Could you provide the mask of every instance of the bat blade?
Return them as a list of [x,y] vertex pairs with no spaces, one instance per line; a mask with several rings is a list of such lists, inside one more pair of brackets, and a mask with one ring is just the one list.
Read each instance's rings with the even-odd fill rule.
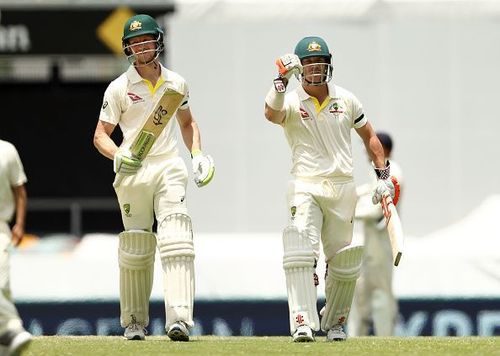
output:
[[398,213],[390,195],[387,193],[383,195],[381,203],[383,212],[385,219],[392,250],[394,266],[398,266],[400,262],[402,256],[404,243],[404,236],[401,221]]
[[129,148],[134,158],[141,160],[145,158],[151,149],[156,140],[167,125],[169,121],[180,105],[185,95],[169,89],[167,89],[156,105],[148,116],[142,128]]

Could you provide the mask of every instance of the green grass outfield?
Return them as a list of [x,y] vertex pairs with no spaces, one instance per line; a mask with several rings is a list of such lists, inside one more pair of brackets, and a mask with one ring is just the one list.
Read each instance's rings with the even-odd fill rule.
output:
[[192,337],[190,342],[184,343],[169,341],[167,337],[154,336],[148,337],[146,341],[127,341],[119,337],[77,336],[68,337],[56,336],[35,337],[22,356],[63,355],[71,355],[75,356],[86,355],[92,356],[109,355],[138,355],[142,356],[151,355],[324,355],[428,355],[500,355],[500,337],[425,337],[383,338],[367,337],[351,338],[344,342],[326,343],[324,337],[319,337],[315,343],[293,343],[289,337],[222,337],[208,336]]

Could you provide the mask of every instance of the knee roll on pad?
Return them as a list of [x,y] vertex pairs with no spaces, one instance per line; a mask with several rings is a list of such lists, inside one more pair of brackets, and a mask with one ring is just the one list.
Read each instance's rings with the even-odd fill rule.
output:
[[120,271],[120,305],[121,313],[120,318],[121,324],[124,328],[134,320],[144,326],[147,326],[149,322],[149,302],[153,281],[153,274],[156,242],[156,238],[154,234],[150,232],[131,230],[133,231],[125,231],[119,234],[119,241],[118,256]]
[[352,304],[356,282],[360,274],[363,252],[363,246],[357,246],[353,247],[349,246],[338,251],[337,253],[328,264],[328,269],[326,281],[326,300],[325,311],[321,323],[321,330],[327,331],[337,324],[343,325],[346,324]]
[[314,283],[315,261],[315,257],[312,244],[305,232],[301,231],[296,226],[288,226],[283,232],[283,244],[284,248],[283,263],[283,267],[285,272],[289,307],[290,329],[292,335],[299,326],[304,324],[309,326],[314,330],[319,330],[319,319],[316,306],[317,300],[317,291]]
[[156,245],[156,238],[154,234],[150,232],[130,230],[119,233],[119,262],[120,266],[128,269],[137,270],[144,269],[154,264],[155,251]]
[[192,226],[190,217],[188,215],[179,213],[169,215],[162,221],[158,230],[158,242],[160,253],[162,260],[167,259],[173,259],[180,257],[187,259],[194,259],[194,252]]

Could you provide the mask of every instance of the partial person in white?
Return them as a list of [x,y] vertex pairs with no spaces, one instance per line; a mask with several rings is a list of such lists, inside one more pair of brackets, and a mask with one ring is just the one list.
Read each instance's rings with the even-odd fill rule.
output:
[[[373,334],[377,336],[393,336],[398,314],[398,305],[393,292],[393,259],[390,241],[386,227],[384,216],[380,205],[373,205],[371,201],[371,194],[376,183],[376,178],[374,174],[371,182],[357,187],[358,202],[355,214],[355,219],[360,220],[362,224],[365,248],[361,270],[361,274],[356,287],[352,311],[348,329],[350,336],[367,336]],[[400,191],[397,208],[400,214],[403,177],[402,171],[397,162],[392,159],[393,141],[390,135],[384,132],[378,132],[377,136],[382,144],[386,158],[390,159],[391,165],[391,175],[397,179]]]
[[[363,141],[373,163],[379,181],[373,195],[373,203],[378,204],[386,191],[394,195],[394,186],[391,180],[389,163],[385,159],[382,147],[357,98],[350,92],[332,83],[332,56],[325,41],[319,37],[305,37],[299,41],[293,54],[285,54],[276,61],[279,73],[265,99],[265,117],[271,122],[282,126],[292,152],[292,176],[288,190],[288,207],[290,214],[290,221],[283,234],[284,254],[283,263],[286,279],[289,309],[290,331],[294,342],[315,341],[315,332],[321,328],[327,334],[327,341],[341,341],[347,338],[344,328],[348,318],[356,281],[359,275],[363,246],[351,246],[354,215],[357,197],[353,175],[353,166],[350,131],[354,128]],[[321,325],[317,309],[317,299],[315,267],[320,254],[320,243],[328,266],[325,284],[326,304],[322,312]],[[296,76],[301,85],[285,95],[288,83],[292,76]]]
[[[155,251],[158,247],[164,273],[164,283],[166,322],[165,329],[169,338],[175,341],[188,341],[190,331],[193,326],[194,276],[194,251],[192,227],[186,204],[186,192],[188,173],[183,159],[178,155],[176,129],[178,122],[185,145],[191,152],[194,181],[200,188],[212,180],[215,170],[212,158],[202,153],[199,128],[190,111],[188,85],[180,75],[164,67],[158,59],[164,47],[163,37],[165,33],[150,15],[140,14],[129,18],[124,25],[122,43],[124,52],[131,64],[127,71],[110,83],[104,95],[103,103],[94,136],[94,144],[100,153],[112,160],[116,176],[113,184],[121,210],[124,231],[119,234],[118,256],[120,271],[120,318],[126,340],[144,340],[149,320],[149,300],[152,288]],[[110,137],[118,124],[124,136],[119,148]],[[151,124],[164,126],[153,135],[144,128],[149,119]],[[173,94],[171,98],[180,98],[179,102],[165,101],[164,94]],[[141,155],[134,155],[134,142],[144,145],[138,149]],[[152,231],[155,216],[157,223],[157,234]],[[144,148],[148,152],[143,158]],[[175,115],[176,120],[169,119]]]
[[[25,222],[27,202],[27,193],[25,187],[27,180],[21,160],[15,146],[8,142],[0,140],[0,355],[17,355],[30,343],[32,336],[23,327],[22,321],[12,300],[10,286],[10,264],[9,249],[11,245],[18,246],[22,241],[25,231]],[[15,215],[15,219],[11,229],[9,225]]]

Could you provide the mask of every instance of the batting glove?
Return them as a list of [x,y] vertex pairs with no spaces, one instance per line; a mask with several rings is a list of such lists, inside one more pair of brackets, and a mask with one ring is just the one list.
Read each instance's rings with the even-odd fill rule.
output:
[[294,74],[297,78],[303,72],[303,68],[298,56],[294,54],[285,54],[276,60],[276,65],[277,65],[280,77],[290,79]]
[[382,199],[384,194],[387,193],[391,196],[394,205],[396,205],[399,199],[400,191],[400,185],[396,177],[390,175],[390,164],[388,161],[386,167],[381,169],[375,168],[376,173],[378,178],[377,186],[375,188],[372,198],[372,203],[376,204],[380,203]]
[[136,174],[142,165],[141,161],[136,159],[132,157],[131,153],[127,151],[117,151],[114,156],[113,163],[114,172],[119,173],[123,175],[131,175]]
[[199,150],[194,150],[192,153],[192,164],[195,184],[199,187],[202,187],[208,184],[213,178],[215,171],[214,161],[210,155],[205,155]]

